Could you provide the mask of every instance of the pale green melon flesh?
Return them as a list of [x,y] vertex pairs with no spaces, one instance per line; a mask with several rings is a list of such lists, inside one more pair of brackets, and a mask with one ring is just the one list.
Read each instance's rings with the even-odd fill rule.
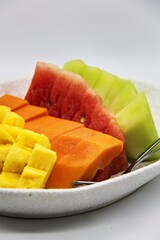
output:
[[108,107],[110,108],[111,105],[115,98],[120,94],[124,87],[126,87],[128,83],[132,82],[128,80],[121,79],[117,77],[114,82],[111,88],[110,89],[108,96],[107,94],[104,100],[104,104]]
[[114,82],[116,78],[117,77],[109,73],[102,70],[100,75],[98,79],[95,84],[94,88],[95,92],[101,96],[104,101],[105,98],[108,94],[112,85]]
[[78,59],[77,60],[73,60],[69,61],[64,64],[63,69],[69,71],[80,74],[82,71],[85,66],[86,68],[86,65],[82,60]]
[[99,68],[90,66],[86,66],[88,67],[83,68],[83,71],[82,69],[81,75],[86,81],[89,85],[90,87],[94,88],[94,86],[96,83],[96,82],[98,79],[101,73],[101,70]]
[[110,106],[110,108],[114,114],[116,114],[126,106],[136,97],[138,93],[136,88],[134,84],[132,83],[134,82],[129,82],[122,90],[119,94],[114,100]]
[[[116,115],[116,119],[119,125],[123,131],[125,135],[126,139],[126,148],[128,157],[132,159],[135,159],[142,153],[158,138],[158,134],[155,125],[145,93],[139,93],[136,98],[132,101]],[[157,153],[152,156],[152,159],[156,159],[160,158],[160,153]]]

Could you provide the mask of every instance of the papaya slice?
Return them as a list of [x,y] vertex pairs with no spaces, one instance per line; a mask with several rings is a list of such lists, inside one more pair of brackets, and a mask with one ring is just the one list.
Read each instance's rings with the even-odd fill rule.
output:
[[72,187],[72,182],[75,180],[92,180],[94,177],[98,169],[103,169],[112,162],[113,159],[119,155],[122,150],[123,146],[123,142],[111,136],[99,133],[84,139],[77,144],[70,153],[65,155],[57,161],[54,167],[51,172],[50,176],[46,184],[46,188],[68,188]]
[[4,105],[7,106],[13,111],[17,109],[26,105],[28,105],[28,101],[27,101],[16,96],[10,95],[11,94],[6,94],[0,97],[0,105]]
[[49,125],[54,123],[58,121],[60,121],[60,119],[58,118],[53,117],[49,116],[41,116],[43,117],[38,117],[30,120],[25,123],[25,128],[29,130],[35,131],[35,132],[42,128],[49,126]]
[[82,124],[75,122],[74,122],[67,120],[62,119],[59,121],[54,122],[56,123],[50,124],[50,125],[43,128],[41,128],[36,132],[41,133],[45,135],[49,138],[51,143],[52,143],[52,140],[59,135],[66,132],[83,126]]
[[88,128],[83,127],[79,127],[79,128],[74,129],[67,132],[63,133],[56,137],[57,138],[52,139],[52,148],[56,153],[57,151],[57,161],[63,156],[67,154],[81,141],[85,138],[96,134],[96,131],[92,130]]
[[45,108],[35,106],[31,105],[26,105],[26,106],[19,108],[14,111],[15,112],[22,117],[23,117],[26,122],[32,119],[42,116],[48,115],[47,109]]

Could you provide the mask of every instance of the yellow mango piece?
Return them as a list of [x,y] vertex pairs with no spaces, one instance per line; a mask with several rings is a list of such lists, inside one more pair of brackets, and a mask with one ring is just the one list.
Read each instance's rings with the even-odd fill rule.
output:
[[12,110],[10,108],[3,105],[0,105],[0,122],[1,124],[6,114]]
[[17,143],[22,147],[29,149],[33,149],[36,143],[38,143],[38,144],[43,146],[49,149],[51,149],[51,145],[49,140],[48,137],[43,134],[39,134],[29,130],[25,129],[23,129],[18,136],[16,140]]
[[20,177],[20,174],[8,172],[2,172],[0,175],[0,187],[3,188],[16,188],[18,181]]
[[4,163],[3,170],[3,172],[10,172],[17,173],[21,174],[25,166],[26,166],[31,155],[31,152],[27,151],[28,150],[23,149],[16,144],[14,143],[10,149],[9,153],[8,154]]
[[2,170],[4,162],[6,159],[8,153],[12,145],[13,144],[0,144],[0,173]]
[[49,175],[56,161],[56,152],[53,151],[42,146],[38,144],[35,144],[35,146],[33,150],[30,158],[28,162],[28,166],[33,167],[40,170],[47,172],[48,174]]
[[6,128],[3,127],[3,124],[0,124],[0,144],[2,144],[13,143],[15,140],[12,135],[8,132]]
[[20,116],[14,112],[7,112],[3,119],[2,124],[5,124],[18,127],[20,128],[24,128],[25,122],[25,120]]
[[44,188],[46,183],[47,176],[47,172],[37,169],[34,168],[29,166],[26,166],[23,171],[18,182],[17,187],[18,188],[29,188],[27,189],[33,188],[37,189],[40,188]]
[[3,124],[2,127],[3,128],[14,138],[14,142],[15,141],[17,137],[20,133],[22,130],[22,128],[17,127],[5,124]]

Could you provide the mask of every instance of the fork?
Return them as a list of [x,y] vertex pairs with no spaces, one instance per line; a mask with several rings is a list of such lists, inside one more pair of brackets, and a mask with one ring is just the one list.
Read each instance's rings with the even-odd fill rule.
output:
[[[160,142],[160,138],[158,138],[155,142],[146,149],[136,160],[132,162],[129,166],[122,174],[123,175],[132,171],[136,168],[138,164],[139,164],[148,158],[152,155],[160,150],[160,147],[159,147],[155,149],[152,148],[156,147]],[[73,184],[74,187],[84,185],[89,185],[94,184],[97,182],[91,181],[84,181],[74,180],[72,184]]]

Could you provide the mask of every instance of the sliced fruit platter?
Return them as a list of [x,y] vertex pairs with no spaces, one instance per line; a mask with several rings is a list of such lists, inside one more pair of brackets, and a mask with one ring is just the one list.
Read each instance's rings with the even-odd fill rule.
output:
[[[27,207],[22,203],[15,208],[11,207],[6,214],[5,202],[0,203],[0,213],[6,215],[38,217],[67,215],[97,208],[121,198],[133,191],[160,173],[159,161],[160,153],[158,152],[148,159],[143,167],[125,176],[119,176],[128,166],[134,160],[152,144],[158,137],[158,126],[152,111],[156,111],[150,105],[148,90],[150,86],[141,83],[142,91],[138,88],[137,82],[120,78],[97,67],[89,66],[81,60],[66,61],[62,69],[50,63],[37,62],[33,78],[2,84],[0,92],[0,129],[1,133],[0,178],[0,194],[7,194],[5,199],[19,193],[19,201],[27,202]],[[30,201],[46,199],[52,205],[50,210],[41,210],[42,204],[37,208],[28,205]],[[73,180],[97,181],[93,186],[74,188]],[[69,201],[63,207],[64,197],[69,197]],[[89,194],[96,194],[92,202]],[[135,181],[135,176],[140,176],[139,182]],[[98,194],[102,195],[101,200],[97,199]],[[157,88],[151,90],[157,94]],[[80,199],[84,201],[83,205]],[[156,163],[156,171],[154,167]]]

